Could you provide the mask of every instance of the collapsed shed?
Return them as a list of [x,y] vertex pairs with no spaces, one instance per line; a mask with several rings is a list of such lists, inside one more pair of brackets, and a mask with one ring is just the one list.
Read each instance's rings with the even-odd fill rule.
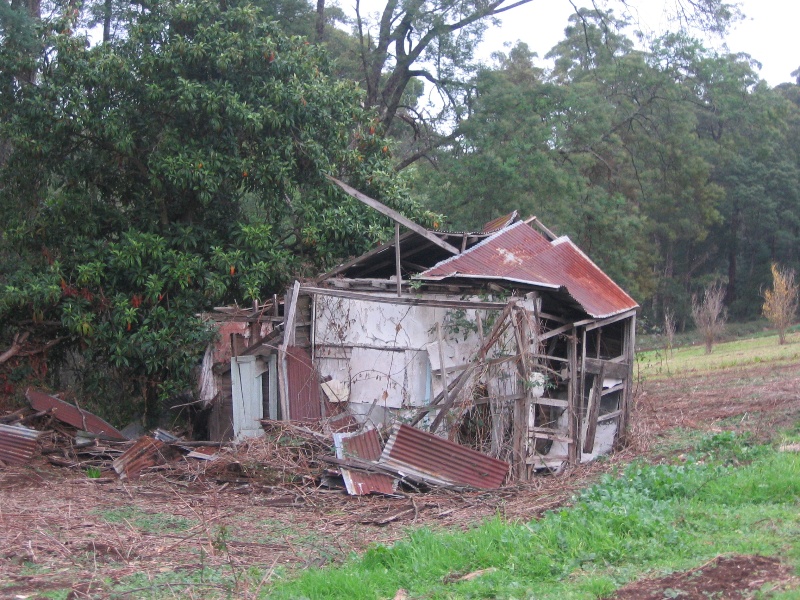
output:
[[325,420],[338,430],[405,423],[509,463],[511,480],[526,480],[536,471],[591,460],[624,440],[631,400],[635,321],[638,305],[566,237],[557,237],[534,218],[521,220],[516,212],[486,224],[479,232],[453,233],[427,230],[337,181],[347,192],[396,220],[394,240],[347,262],[312,281],[294,283],[284,296],[248,310],[224,308],[214,316],[226,333],[215,352],[207,353],[201,392],[212,405],[212,437],[221,439],[260,434],[259,419],[303,421]]

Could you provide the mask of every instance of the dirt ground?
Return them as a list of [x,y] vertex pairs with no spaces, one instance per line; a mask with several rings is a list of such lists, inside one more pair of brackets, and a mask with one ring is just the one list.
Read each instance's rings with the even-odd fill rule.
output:
[[751,598],[754,593],[768,585],[770,592],[797,587],[798,579],[791,574],[792,570],[775,558],[759,556],[732,556],[730,557],[718,557],[697,568],[656,579],[645,579],[631,583],[620,589],[611,599],[616,600],[640,600],[672,598],[679,598],[683,600],[705,600],[716,598],[729,600]]
[[[121,481],[111,477],[88,478],[84,472],[56,467],[39,456],[30,466],[0,469],[0,598],[34,597],[48,590],[72,589],[71,598],[104,598],[113,583],[132,576],[140,577],[144,586],[168,573],[214,570],[237,574],[256,566],[268,579],[276,569],[292,569],[335,563],[373,543],[389,543],[403,537],[408,527],[424,525],[434,528],[465,527],[499,513],[510,519],[530,519],[565,502],[600,473],[639,456],[654,457],[687,449],[675,445],[674,428],[712,431],[747,430],[766,440],[773,432],[800,419],[800,365],[764,366],[716,372],[712,377],[680,377],[640,383],[637,392],[630,445],[607,460],[569,470],[559,476],[543,476],[531,484],[487,492],[460,493],[439,491],[396,498],[347,496],[343,491],[315,488],[301,481],[291,487],[246,483],[236,478],[172,477],[156,470],[135,481]],[[616,598],[671,597],[663,593],[680,589],[688,594],[680,598],[739,598],[726,592],[729,583],[736,589],[752,589],[756,581],[788,582],[788,570],[772,559],[761,557],[724,557],[687,573],[637,582],[620,591]],[[113,597],[138,597],[135,591]]]

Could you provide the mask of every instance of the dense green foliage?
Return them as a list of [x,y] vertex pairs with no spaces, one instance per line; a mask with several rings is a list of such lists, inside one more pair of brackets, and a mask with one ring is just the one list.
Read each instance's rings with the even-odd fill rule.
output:
[[[421,219],[423,215],[404,199],[385,141],[375,135],[374,119],[359,106],[362,96],[355,83],[333,79],[324,50],[297,37],[288,37],[250,4],[194,1],[157,3],[126,13],[126,33],[110,42],[89,47],[84,37],[71,33],[71,18],[41,23],[38,51],[21,54],[11,43],[0,46],[0,136],[12,150],[0,170],[0,325],[7,335],[20,327],[34,330],[41,339],[66,338],[61,347],[78,349],[93,372],[117,372],[156,399],[187,387],[190,370],[211,335],[197,314],[220,303],[249,302],[281,292],[291,276],[316,272],[334,259],[363,251],[383,234],[387,220],[346,196],[324,179],[325,172],[347,178],[357,188]],[[36,70],[36,85],[27,85],[19,75]]]

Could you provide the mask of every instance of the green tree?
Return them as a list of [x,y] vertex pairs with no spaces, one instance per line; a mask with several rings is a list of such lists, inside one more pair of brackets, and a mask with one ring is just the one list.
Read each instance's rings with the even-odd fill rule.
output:
[[[397,168],[402,169],[428,154],[431,150],[451,142],[455,137],[451,127],[462,118],[464,99],[469,81],[480,67],[473,54],[487,27],[497,24],[496,17],[532,0],[386,0],[381,11],[375,15],[366,14],[356,2],[356,23],[358,79],[365,87],[367,106],[378,110],[383,130],[404,142]],[[688,2],[677,0],[670,9],[686,27],[699,27],[705,31],[720,32],[740,16],[737,7],[721,0],[695,0]],[[429,106],[421,103],[423,83],[432,86],[438,100]]]
[[[363,251],[384,233],[387,221],[325,182],[325,172],[345,178],[363,191],[419,218],[423,216],[404,197],[384,141],[374,134],[374,120],[360,108],[361,94],[353,83],[331,79],[324,50],[299,38],[286,37],[251,4],[190,0],[182,3],[158,2],[129,13],[125,35],[94,47],[70,33],[70,22],[43,23],[36,85],[18,85],[8,78],[1,94],[0,135],[12,141],[12,151],[0,174],[0,223],[3,265],[0,271],[0,325],[7,336],[22,327],[32,330],[42,339],[64,338],[97,369],[107,369],[138,383],[150,402],[188,386],[190,369],[211,334],[197,315],[218,303],[254,300],[282,289],[292,275],[316,270],[339,257]],[[0,73],[19,71],[18,54],[3,46]]]

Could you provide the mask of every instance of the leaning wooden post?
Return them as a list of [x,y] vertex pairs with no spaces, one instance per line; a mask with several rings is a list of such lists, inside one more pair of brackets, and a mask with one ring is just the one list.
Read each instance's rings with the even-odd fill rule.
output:
[[593,452],[594,447],[600,407],[602,396],[603,384],[605,368],[605,364],[601,363],[599,374],[595,375],[593,385],[591,390],[584,422],[582,448],[583,453],[589,454]]
[[401,262],[400,235],[400,224],[395,222],[395,256],[396,268],[397,290],[397,295],[399,298],[402,294],[402,285]]
[[625,359],[628,365],[628,375],[623,384],[622,400],[620,408],[621,410],[617,440],[618,444],[623,445],[627,442],[627,438],[630,415],[632,407],[633,381],[633,373],[635,358],[635,329],[636,317],[634,314],[626,323],[624,346],[624,353]]
[[569,376],[568,385],[568,436],[569,440],[568,447],[568,460],[570,465],[576,465],[578,457],[578,438],[577,415],[578,395],[580,388],[578,380],[577,353],[577,329],[573,326],[570,333],[568,351]]
[[288,378],[287,351],[288,347],[294,344],[294,340],[296,316],[296,309],[300,286],[300,281],[295,281],[288,300],[288,304],[285,303],[286,312],[284,318],[284,338],[283,343],[279,345],[278,359],[279,357],[278,370],[280,400],[282,415],[282,420],[289,421],[291,417],[290,412],[290,406]]
[[448,391],[448,386],[444,356],[443,338],[440,324],[437,320],[436,327],[438,346],[438,351],[440,363],[440,370],[442,385],[442,390],[444,402],[444,406],[450,406],[451,404],[450,397]]
[[516,479],[523,481],[527,480],[527,442],[530,387],[531,376],[528,365],[528,350],[524,340],[528,337],[523,335],[523,325],[522,312],[515,314],[512,321],[519,354],[519,369],[523,384],[523,392],[522,397],[515,400],[513,415],[512,432],[513,461],[512,468]]

